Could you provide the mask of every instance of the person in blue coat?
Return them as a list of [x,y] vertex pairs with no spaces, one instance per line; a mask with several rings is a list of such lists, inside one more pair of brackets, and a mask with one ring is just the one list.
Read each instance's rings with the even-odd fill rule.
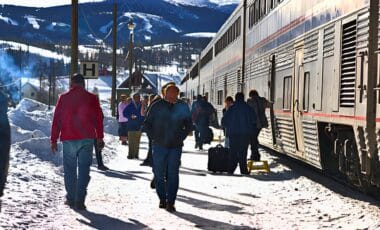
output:
[[235,102],[225,113],[222,119],[222,126],[226,128],[226,133],[230,141],[230,150],[232,158],[231,161],[231,167],[228,172],[231,174],[235,171],[238,162],[241,174],[248,174],[247,165],[247,152],[251,137],[255,131],[256,127],[256,115],[254,111],[244,100],[244,94],[240,92],[235,95]]
[[139,149],[141,134],[142,124],[144,120],[144,118],[141,114],[141,109],[142,105],[140,99],[140,94],[136,93],[133,95],[133,99],[131,103],[124,109],[123,114],[128,120],[128,137],[129,145],[128,159],[132,159],[134,158],[138,159],[139,153]]

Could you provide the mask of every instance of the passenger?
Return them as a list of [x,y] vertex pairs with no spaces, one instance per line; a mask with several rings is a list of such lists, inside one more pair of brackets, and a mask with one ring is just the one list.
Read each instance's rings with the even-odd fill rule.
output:
[[121,95],[121,100],[118,106],[118,111],[119,119],[118,117],[119,124],[118,135],[122,145],[127,145],[128,133],[128,120],[123,114],[124,109],[129,105],[132,100],[131,99],[131,98],[124,94]]
[[134,93],[132,102],[124,109],[123,114],[128,120],[128,137],[129,145],[128,159],[132,159],[134,158],[138,159],[139,153],[139,148],[141,136],[142,121],[143,123],[144,118],[141,114],[141,107],[142,105],[140,99],[140,94],[138,93]]
[[194,129],[195,143],[195,149],[199,148],[200,138],[200,134],[199,130],[196,125],[198,118],[198,116],[200,112],[201,107],[200,106],[200,102],[203,100],[202,95],[198,95],[195,101],[193,101],[191,108],[192,120]]
[[196,130],[197,130],[196,135],[196,147],[200,148],[199,149],[199,150],[203,150],[203,144],[207,142],[205,140],[210,139],[209,135],[213,136],[209,132],[210,117],[214,112],[215,110],[213,106],[208,102],[206,97],[202,97],[199,101],[197,100],[197,106],[193,112],[194,116],[191,116],[194,118]]
[[57,143],[58,137],[63,143],[63,156],[64,176],[65,188],[67,193],[65,204],[80,210],[86,209],[85,202],[87,191],[87,187],[90,180],[89,172],[92,161],[93,143],[93,139],[97,138],[97,144],[100,149],[104,146],[103,135],[103,121],[102,114],[98,98],[85,90],[85,82],[84,77],[80,74],[74,74],[71,79],[70,90],[59,97],[55,110],[51,130],[51,149],[54,154],[57,150]]
[[271,103],[263,97],[260,97],[257,91],[252,89],[249,93],[249,98],[247,101],[248,105],[252,108],[257,116],[256,119],[256,127],[255,131],[252,136],[250,141],[251,149],[251,154],[250,159],[254,161],[260,161],[261,156],[260,156],[258,148],[259,144],[258,140],[258,136],[262,128],[267,128],[268,126],[268,122],[267,118],[265,114],[265,108],[270,107]]
[[153,144],[153,169],[155,177],[155,185],[158,196],[160,200],[159,204],[159,208],[166,208],[167,211],[172,212],[176,211],[174,204],[176,199],[178,189],[180,158],[181,158],[183,142],[192,128],[192,124],[190,111],[186,103],[178,99],[179,89],[174,85],[170,85],[166,87],[164,99],[159,100],[152,105],[144,122],[145,128],[149,136],[151,136]]
[[[150,136],[148,135],[147,134],[148,140],[148,151],[146,159],[139,165],[143,166],[152,166],[152,141]],[[158,95],[152,94],[149,97],[148,105],[145,110],[143,108],[142,111],[142,116],[146,116],[152,104],[159,99],[161,98],[159,97],[155,97]],[[143,130],[146,131],[144,126],[143,125]]]
[[[8,173],[9,164],[10,140],[10,127],[7,115],[8,105],[7,99],[5,95],[4,94],[0,92],[0,147],[0,199],[3,195],[3,193]],[[1,211],[1,199],[0,201],[0,213]]]
[[[102,155],[102,148],[105,146],[98,147],[97,139],[94,139],[94,146],[95,154],[97,161],[97,165],[99,170],[106,171],[110,169],[104,165]],[[99,101],[99,92],[97,87],[95,85],[92,92],[92,93],[96,95]],[[104,115],[102,111],[102,116],[104,120]]]
[[[232,106],[234,102],[232,97],[230,96],[226,97],[226,98],[224,102],[224,107],[222,111],[224,117],[225,112]],[[225,148],[229,148],[229,139],[226,134],[226,130],[223,126],[223,130],[225,138]]]
[[237,166],[237,163],[239,163],[240,171],[241,174],[248,174],[247,165],[247,151],[251,136],[256,128],[256,115],[253,110],[244,100],[244,94],[240,92],[235,95],[235,102],[225,113],[222,119],[222,126],[226,128],[226,133],[229,139],[230,143],[230,149],[232,156],[232,163],[233,167],[229,171],[230,175],[234,172]]

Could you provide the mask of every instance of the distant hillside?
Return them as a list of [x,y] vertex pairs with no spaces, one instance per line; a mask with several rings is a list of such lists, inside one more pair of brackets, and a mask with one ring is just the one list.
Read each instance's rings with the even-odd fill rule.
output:
[[[227,5],[205,4],[198,6],[194,4],[181,4],[171,0],[117,0],[118,4],[118,44],[124,44],[128,43],[129,35],[127,24],[132,18],[136,25],[135,32],[135,42],[142,44],[154,44],[191,41],[203,45],[210,39],[210,33],[215,33],[228,17],[235,8],[236,4]],[[0,39],[33,44],[35,45],[48,43],[53,44],[69,44],[71,36],[71,5],[46,8],[31,8],[25,7],[4,5],[0,9]],[[108,0],[104,2],[80,4],[79,9],[79,38],[81,44],[95,44],[105,38],[106,43],[110,44],[112,40],[111,30],[112,26],[112,18],[113,0]]]

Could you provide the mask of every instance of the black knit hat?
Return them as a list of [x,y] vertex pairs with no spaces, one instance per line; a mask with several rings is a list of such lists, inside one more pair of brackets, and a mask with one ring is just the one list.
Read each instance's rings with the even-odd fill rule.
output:
[[84,79],[83,75],[79,74],[80,73],[75,73],[71,78],[71,82],[77,84],[83,84],[85,83],[85,79]]

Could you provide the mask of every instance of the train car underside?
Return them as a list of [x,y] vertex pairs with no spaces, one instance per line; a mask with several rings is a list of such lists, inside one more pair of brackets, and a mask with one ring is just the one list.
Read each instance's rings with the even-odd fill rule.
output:
[[359,126],[353,128],[352,126],[320,122],[318,125],[318,129],[320,144],[321,162],[323,170],[329,174],[346,180],[357,187],[367,192],[379,194],[380,183],[380,175],[378,167],[373,168],[369,166],[370,164],[374,165],[378,165],[378,159],[371,159],[366,152],[367,151],[365,146],[367,141],[368,136],[364,128]]

